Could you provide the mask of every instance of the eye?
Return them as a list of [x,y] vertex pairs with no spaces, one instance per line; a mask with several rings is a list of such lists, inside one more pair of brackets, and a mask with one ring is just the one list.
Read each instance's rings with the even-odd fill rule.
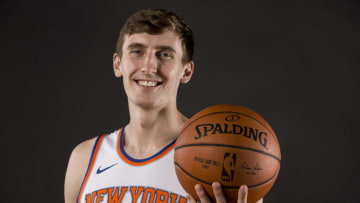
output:
[[167,52],[159,52],[158,55],[159,58],[164,59],[172,59],[173,57],[173,55],[171,53]]
[[134,49],[130,51],[130,54],[141,56],[143,53],[144,52],[140,49]]

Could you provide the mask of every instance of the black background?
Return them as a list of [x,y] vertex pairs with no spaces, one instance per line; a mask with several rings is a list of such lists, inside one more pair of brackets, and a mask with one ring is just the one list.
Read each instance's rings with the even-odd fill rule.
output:
[[258,0],[250,1],[190,0],[174,1],[94,1],[26,1],[0,1],[1,135],[1,202],[63,202],[63,185],[67,162],[73,148],[82,141],[104,133],[108,133],[125,125],[128,121],[127,99],[122,86],[122,80],[114,77],[112,66],[112,58],[119,30],[128,16],[143,8],[165,8],[176,12],[192,27],[195,34],[195,73],[190,83],[179,87],[178,108],[189,117],[201,109],[214,104],[229,103],[247,106],[260,114],[272,125],[280,141],[282,156],[281,170],[277,181],[271,191],[265,198],[265,202],[359,202],[359,148],[360,140],[359,115],[359,63],[360,10],[357,1],[332,1],[322,0],[274,1]]

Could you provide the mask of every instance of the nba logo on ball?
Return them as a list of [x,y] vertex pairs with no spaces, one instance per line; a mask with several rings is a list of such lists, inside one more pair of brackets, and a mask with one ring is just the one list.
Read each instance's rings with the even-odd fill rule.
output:
[[228,202],[236,202],[238,190],[241,185],[248,185],[248,203],[253,203],[260,199],[267,194],[275,182],[280,169],[281,156],[279,143],[273,130],[264,118],[255,112],[245,107],[234,105],[216,105],[204,109],[196,114],[187,121],[176,141],[174,154],[175,170],[180,183],[187,192],[196,199],[199,199],[193,187],[197,184],[201,184],[211,200],[215,200],[211,185],[214,182],[219,182],[222,186],[223,191]]
[[224,154],[223,167],[222,175],[221,179],[224,181],[233,181],[234,177],[234,175],[236,164],[236,155],[235,153],[231,153],[227,152]]

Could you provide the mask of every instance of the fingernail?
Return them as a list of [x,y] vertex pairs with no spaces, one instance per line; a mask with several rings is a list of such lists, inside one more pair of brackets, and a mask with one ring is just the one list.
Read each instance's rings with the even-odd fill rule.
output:
[[221,188],[221,184],[218,182],[214,182],[213,185],[214,189],[220,190]]
[[202,190],[201,186],[198,184],[195,185],[195,189],[197,192],[201,192]]
[[242,193],[245,195],[247,193],[248,189],[246,185],[241,186],[242,188]]

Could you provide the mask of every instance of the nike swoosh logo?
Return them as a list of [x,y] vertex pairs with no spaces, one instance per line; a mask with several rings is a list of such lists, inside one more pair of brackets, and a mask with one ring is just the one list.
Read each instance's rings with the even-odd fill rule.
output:
[[99,167],[96,172],[96,174],[99,174],[107,170],[116,165],[118,164],[116,163],[103,169],[99,169],[101,168],[101,164]]

